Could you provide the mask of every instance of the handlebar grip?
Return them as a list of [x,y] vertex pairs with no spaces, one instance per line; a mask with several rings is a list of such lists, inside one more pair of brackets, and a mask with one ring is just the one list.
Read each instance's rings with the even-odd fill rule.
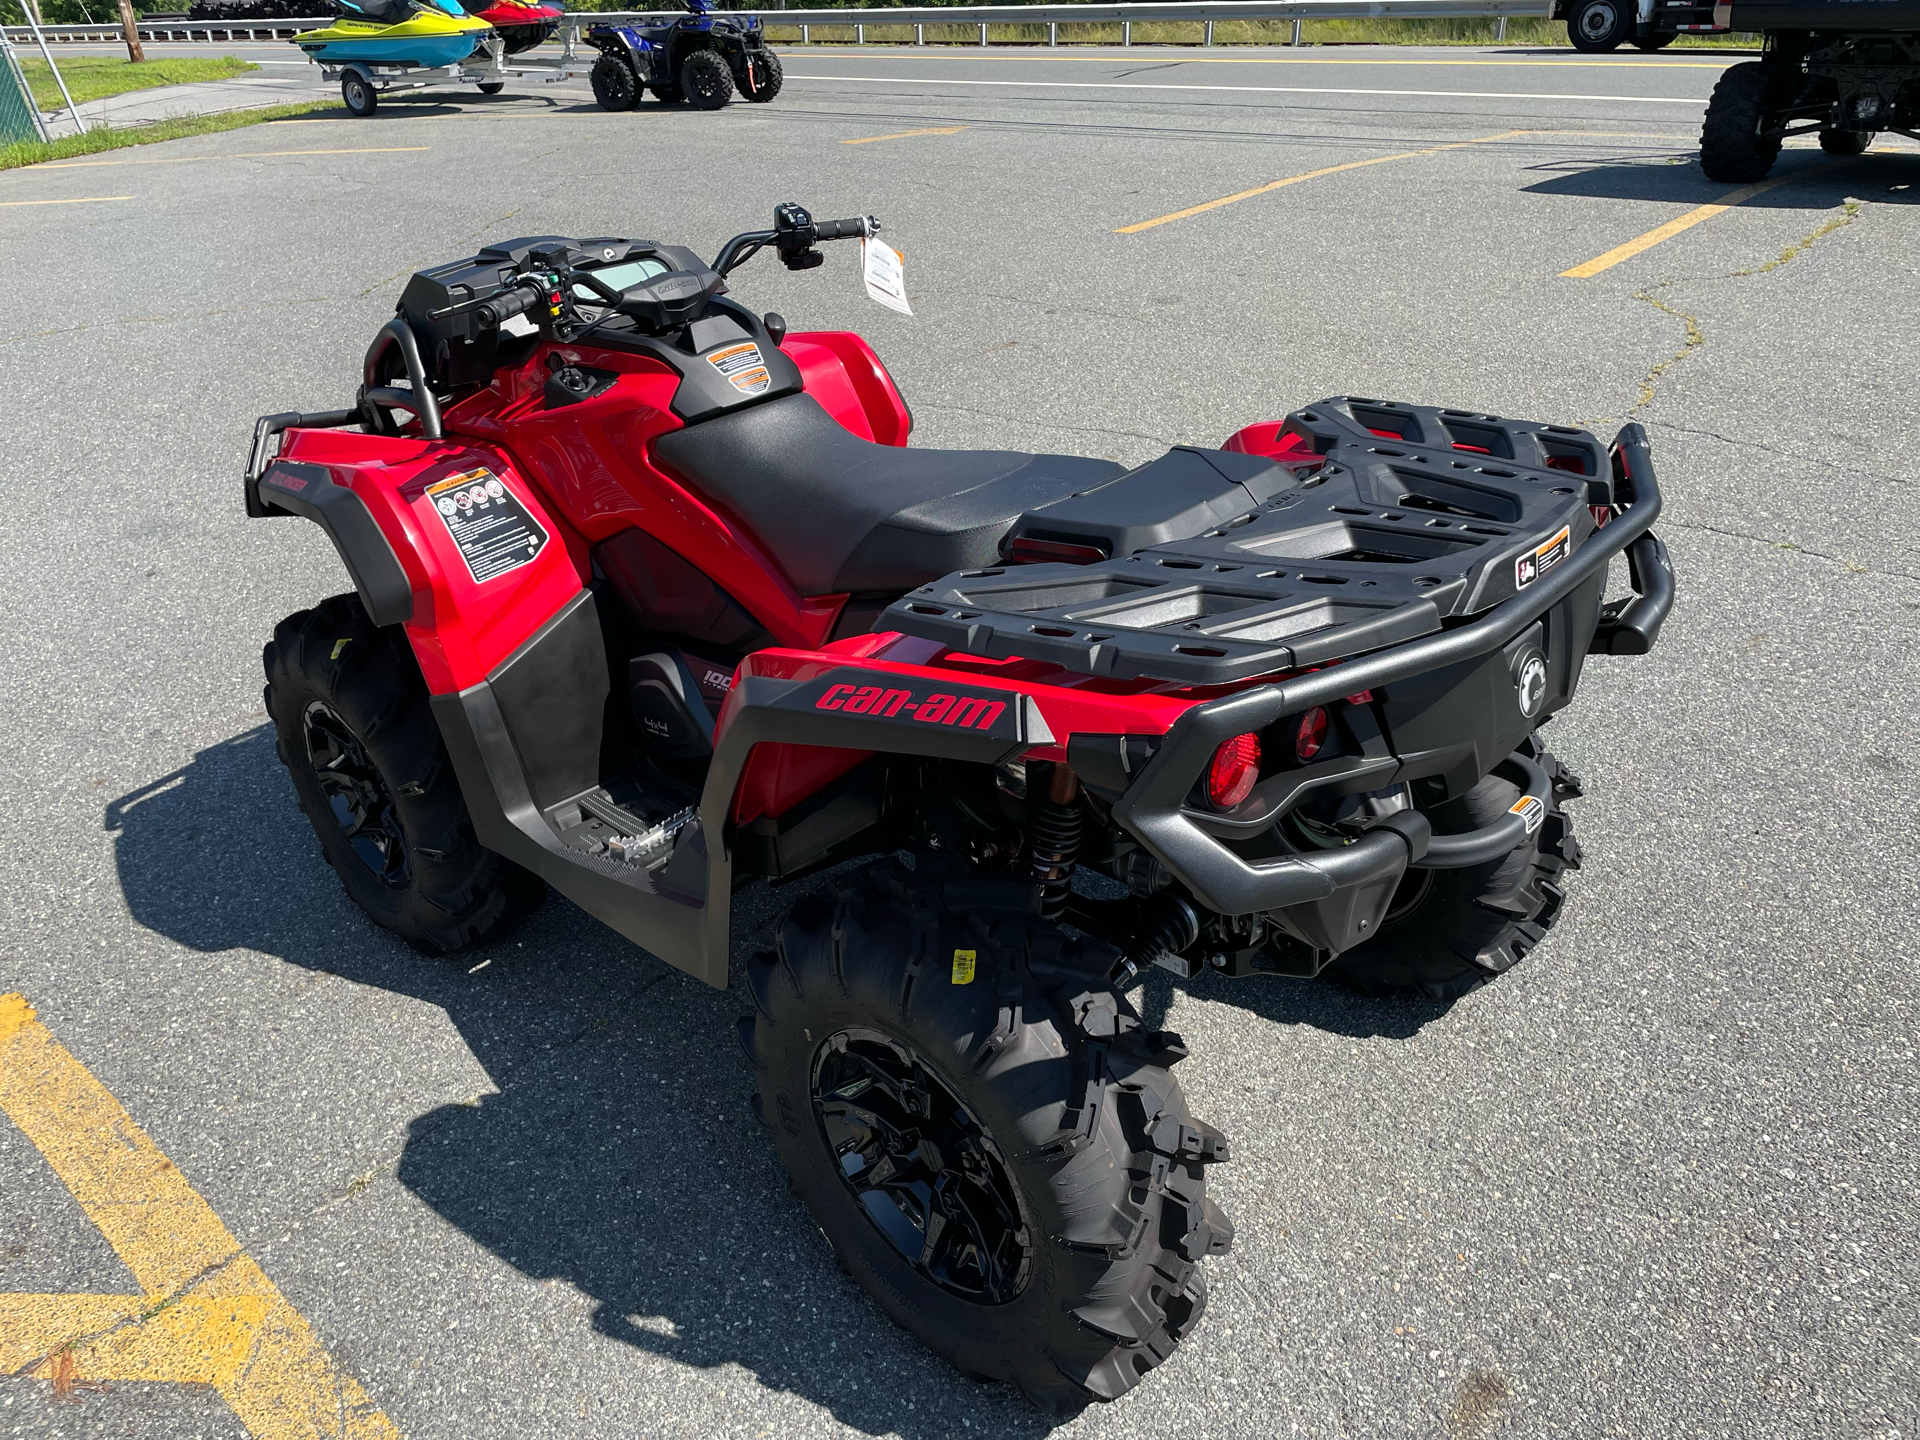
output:
[[542,302],[541,290],[528,285],[522,284],[485,302],[479,307],[478,316],[483,322],[496,325],[511,317],[524,314]]
[[[861,217],[836,221],[816,222],[815,229],[816,239],[821,241],[848,238],[864,238],[870,231],[869,219]],[[871,229],[878,230],[877,224],[872,224]]]

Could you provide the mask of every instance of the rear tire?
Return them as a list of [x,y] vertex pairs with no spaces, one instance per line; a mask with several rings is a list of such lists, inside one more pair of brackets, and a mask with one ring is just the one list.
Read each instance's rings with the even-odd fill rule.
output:
[[677,79],[677,87],[687,105],[699,110],[715,110],[725,106],[734,94],[734,77],[725,60],[712,50],[699,50],[688,55],[682,64]]
[[378,92],[372,84],[357,73],[349,72],[342,78],[342,92],[343,104],[350,114],[358,118],[363,118],[373,115],[378,107]]
[[743,53],[733,72],[736,87],[740,96],[753,103],[767,103],[777,96],[783,85],[783,67],[780,57],[773,51],[764,49],[757,52]]
[[769,1128],[793,1183],[845,1268],[901,1326],[970,1377],[1015,1383],[1040,1408],[1060,1416],[1123,1394],[1170,1354],[1203,1313],[1206,1291],[1197,1261],[1230,1248],[1232,1227],[1205,1194],[1205,1165],[1226,1158],[1226,1139],[1191,1116],[1168,1066],[1186,1053],[1174,1035],[1142,1032],[1137,1015],[1107,979],[1117,954],[1098,942],[1070,936],[1024,907],[1031,886],[920,874],[885,861],[795,905],[781,924],[778,954],[763,955],[748,968],[755,1013],[740,1023],[757,1074],[756,1113]]
[[1613,51],[1630,38],[1635,19],[1629,0],[1580,0],[1568,14],[1566,23],[1570,41],[1574,48],[1585,53],[1604,53]]
[[480,846],[414,659],[399,630],[375,628],[357,596],[344,594],[282,620],[262,657],[268,682],[263,700],[278,734],[278,752],[325,855],[351,898],[372,919],[427,953],[450,953],[496,936],[539,905],[547,888],[536,875]]
[[505,88],[505,81],[485,81],[479,83],[477,87],[480,93],[488,95],[500,94]]
[[1864,153],[1870,146],[1874,137],[1873,132],[1823,128],[1819,134],[1819,143],[1824,152],[1837,156],[1857,156]]
[[[1336,957],[1322,973],[1330,980],[1363,994],[1415,993],[1437,1000],[1452,1000],[1482,986],[1512,968],[1536,946],[1558,919],[1566,897],[1560,883],[1566,870],[1580,868],[1580,851],[1561,803],[1580,794],[1580,781],[1547,752],[1536,748],[1534,757],[1553,781],[1547,812],[1535,834],[1499,861],[1465,869],[1409,871],[1376,937]],[[1520,796],[1520,788],[1498,775],[1488,775],[1467,795],[1430,813],[1437,833],[1461,833],[1497,821]]]
[[603,54],[595,63],[590,73],[590,84],[596,100],[603,110],[617,112],[633,109],[639,99],[640,89],[638,79],[632,67],[623,59],[614,55]]
[[1708,178],[1724,183],[1747,183],[1762,180],[1772,167],[1781,149],[1781,137],[1762,135],[1767,117],[1767,102],[1774,87],[1771,73],[1764,63],[1755,61],[1736,65],[1723,72],[1712,93],[1704,116],[1700,153],[1702,170]]
[[1636,38],[1632,42],[1635,48],[1645,53],[1654,53],[1664,49],[1671,45],[1677,37],[1677,32],[1664,32]]

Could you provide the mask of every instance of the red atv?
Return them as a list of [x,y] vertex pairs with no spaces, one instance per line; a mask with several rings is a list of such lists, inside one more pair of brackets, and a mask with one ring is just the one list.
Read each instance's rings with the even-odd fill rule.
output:
[[[819,223],[792,204],[706,262],[681,247],[621,239],[524,238],[415,275],[371,347],[353,409],[260,419],[245,484],[248,514],[314,519],[335,542],[355,590],[286,619],[265,651],[267,702],[298,797],[349,894],[376,921],[433,954],[488,940],[537,905],[550,885],[674,967],[726,986],[732,896],[753,880],[782,886],[867,856],[786,912],[776,949],[746,966],[756,1110],[839,1258],[895,1319],[968,1374],[1010,1381],[1054,1412],[1126,1392],[1192,1329],[1205,1303],[1201,1258],[1228,1249],[1232,1227],[1205,1193],[1226,1138],[1190,1114],[1170,1068],[1187,1053],[1176,1034],[1145,1030],[1123,992],[1142,969],[1306,977],[1455,997],[1514,965],[1555,921],[1577,852],[1560,807],[1578,785],[1537,743],[1535,729],[1571,700],[1589,653],[1644,654],[1673,603],[1653,462],[1637,424],[1606,446],[1583,430],[1360,398],[1335,398],[1133,469],[1087,457],[906,449],[911,417],[884,365],[856,334],[794,331],[727,298],[726,274],[764,248],[798,271],[821,263],[817,242],[870,235],[871,219]],[[1609,559],[1625,551],[1635,595],[1602,603]]]

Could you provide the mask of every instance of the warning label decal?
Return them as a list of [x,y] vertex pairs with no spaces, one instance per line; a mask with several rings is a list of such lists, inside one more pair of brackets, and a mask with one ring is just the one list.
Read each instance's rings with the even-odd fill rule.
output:
[[747,395],[758,395],[767,390],[771,383],[770,373],[756,344],[749,342],[726,347],[706,356],[707,361],[739,391]]
[[1510,807],[1510,812],[1521,817],[1526,835],[1531,835],[1538,829],[1546,813],[1546,805],[1535,796],[1524,796]]
[[1524,589],[1566,556],[1570,550],[1570,527],[1563,526],[1557,534],[1531,552],[1520,556],[1515,563],[1515,589]]
[[475,583],[485,583],[533,561],[548,542],[549,536],[502,480],[483,467],[432,484],[425,492],[449,532]]

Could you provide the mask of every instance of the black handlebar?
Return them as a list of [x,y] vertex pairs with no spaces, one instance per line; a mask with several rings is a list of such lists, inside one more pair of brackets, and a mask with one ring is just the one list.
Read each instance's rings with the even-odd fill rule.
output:
[[869,231],[869,225],[876,231],[879,226],[868,217],[859,217],[851,219],[815,223],[814,227],[816,240],[831,240],[849,238],[865,238]]
[[512,288],[494,296],[478,307],[477,316],[484,324],[497,325],[510,318],[524,314],[541,304],[545,287],[536,280],[533,284],[523,281]]

